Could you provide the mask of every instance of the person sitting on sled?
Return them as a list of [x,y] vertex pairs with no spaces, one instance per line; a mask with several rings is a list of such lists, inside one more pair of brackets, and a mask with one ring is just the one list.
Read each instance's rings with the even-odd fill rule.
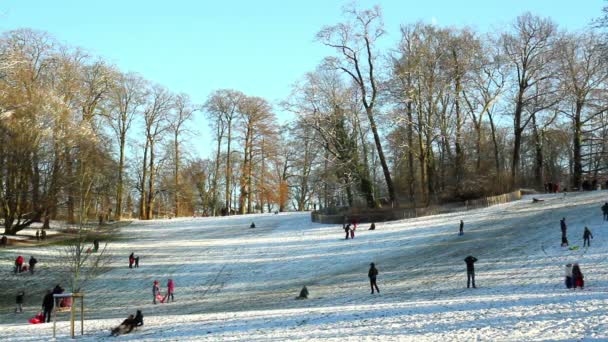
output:
[[143,319],[143,315],[141,311],[142,310],[137,310],[134,320],[135,327],[143,326],[144,324]]
[[111,332],[111,336],[117,336],[121,334],[130,333],[135,327],[135,319],[133,315],[132,314],[127,317],[118,327],[114,328]]

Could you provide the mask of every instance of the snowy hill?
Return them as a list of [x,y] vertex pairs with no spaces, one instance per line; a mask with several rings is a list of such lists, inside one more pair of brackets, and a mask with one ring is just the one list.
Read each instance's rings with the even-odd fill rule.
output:
[[[145,327],[118,339],[144,341],[200,341],[239,340],[246,341],[329,340],[438,341],[608,340],[608,231],[608,223],[603,223],[600,207],[608,198],[608,191],[597,191],[592,193],[543,195],[544,202],[533,203],[530,198],[485,209],[377,224],[377,231],[367,231],[368,225],[358,227],[355,240],[345,240],[341,226],[310,223],[310,213],[263,214],[234,217],[178,219],[134,223],[122,230],[128,239],[110,245],[115,258],[114,268],[97,279],[87,290],[84,340],[102,340],[108,338],[110,328],[118,325],[128,314],[140,308],[145,316]],[[27,320],[39,310],[38,304],[26,305],[26,314],[14,315],[10,307],[0,313],[0,329],[4,341],[34,341],[50,339],[52,325],[27,325]],[[572,251],[560,247],[560,217],[567,217],[570,245],[582,245],[583,228],[586,224],[594,234],[591,247]],[[156,278],[164,289],[168,277],[176,281],[175,303],[152,305],[151,284]],[[585,290],[567,290],[563,284],[564,264],[579,261],[586,283]],[[34,253],[41,260],[53,250],[14,249],[3,255],[2,270],[10,270],[13,255]],[[467,289],[464,259],[469,254],[476,256],[477,289]],[[379,270],[380,295],[370,295],[367,273],[369,262],[375,262]],[[67,314],[59,314],[58,339],[68,339]],[[127,256],[132,252],[141,257],[139,270],[127,268]],[[294,300],[303,284],[307,286],[311,295],[309,300]],[[457,236],[459,219],[465,222],[465,236]],[[52,267],[42,268],[40,277],[52,272]],[[258,228],[247,228],[252,220]]]

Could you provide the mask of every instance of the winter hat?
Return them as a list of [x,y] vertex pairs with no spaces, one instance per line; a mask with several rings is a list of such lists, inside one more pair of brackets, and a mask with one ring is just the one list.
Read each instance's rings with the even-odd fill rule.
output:
[[376,265],[372,262],[371,264],[370,262],[370,266],[374,266]]
[[158,284],[158,280],[156,280],[155,279],[154,284]]

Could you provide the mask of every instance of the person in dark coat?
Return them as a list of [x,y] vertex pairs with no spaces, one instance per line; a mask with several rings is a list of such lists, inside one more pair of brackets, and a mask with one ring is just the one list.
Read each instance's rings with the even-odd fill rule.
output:
[[463,227],[464,229],[464,225],[463,220],[460,220],[459,233],[459,235],[463,236],[462,235],[464,234]]
[[129,268],[133,268],[133,266],[135,259],[133,251],[129,256]]
[[252,222],[250,226],[250,228],[256,228],[256,226],[254,222]]
[[591,232],[588,227],[585,226],[584,230],[583,239],[584,241],[583,246],[584,248],[586,244],[588,248],[589,246],[590,248],[590,239],[593,239],[593,236]]
[[574,263],[572,269],[572,276],[573,288],[576,289],[577,287],[584,288],[584,277],[580,269],[580,267],[578,263]]
[[118,327],[114,328],[111,332],[111,336],[117,336],[121,334],[130,333],[135,327],[136,325],[135,318],[132,314],[127,317]]
[[94,245],[93,251],[96,252],[98,251],[99,247],[99,242],[96,238],[93,242],[93,247]]
[[15,312],[18,313],[22,313],[23,311],[23,307],[22,307],[24,300],[25,292],[22,290],[21,290],[17,293],[16,298],[16,307]]
[[345,239],[349,239],[350,233],[350,224],[348,224],[343,227],[343,228],[345,232],[346,236],[345,235]]
[[54,307],[54,302],[53,293],[49,290],[47,290],[47,292],[43,300],[42,307],[44,314],[44,319],[48,324],[51,320],[51,317],[52,311]]
[[568,246],[567,235],[567,226],[565,221],[565,217],[560,220],[560,226],[562,234],[562,242],[561,246],[563,247]]
[[0,237],[0,244],[2,247],[6,247],[7,245],[8,239],[4,234],[1,239]]
[[368,276],[370,280],[371,292],[371,294],[374,294],[374,288],[378,293],[380,292],[376,282],[378,271],[374,263],[370,263],[370,268],[368,272]]
[[52,293],[55,294],[61,294],[65,291],[64,290],[60,285],[61,284],[57,284],[53,290]]
[[478,259],[474,257],[469,255],[464,260],[466,264],[467,268],[467,288],[470,288],[471,282],[473,288],[476,288],[475,282],[475,278],[474,263],[479,260]]
[[142,310],[137,310],[136,314],[134,319],[135,327],[143,326],[144,325],[143,318],[144,317],[141,311]]
[[374,222],[372,222],[369,229],[367,230],[375,230],[376,227]]
[[41,240],[45,240],[46,238],[46,236],[47,234],[45,229],[42,229],[41,234]]
[[601,207],[603,214],[603,219],[604,221],[608,221],[608,202],[607,202]]
[[36,235],[35,233],[36,239],[38,242],[40,239],[40,231],[38,230],[36,230]]
[[135,268],[139,268],[139,259],[140,257],[138,256],[134,258],[134,266]]
[[29,269],[31,274],[34,274],[34,270],[35,266],[37,263],[38,262],[37,259],[32,256],[31,256],[28,263],[29,263]]

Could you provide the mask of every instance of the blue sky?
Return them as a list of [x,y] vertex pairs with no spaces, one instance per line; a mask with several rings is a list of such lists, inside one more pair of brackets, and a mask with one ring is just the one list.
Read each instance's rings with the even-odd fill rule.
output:
[[[333,24],[341,20],[341,8],[347,1],[313,0],[299,1],[259,0],[255,1],[119,0],[90,1],[30,0],[0,0],[0,31],[26,27],[46,31],[62,42],[81,47],[95,55],[103,57],[124,71],[133,71],[176,92],[186,92],[197,102],[202,103],[212,90],[220,88],[234,88],[251,95],[266,97],[275,104],[289,94],[291,84],[307,72],[314,69],[321,59],[332,52],[314,41],[315,33],[324,25]],[[361,8],[381,4],[388,33],[384,43],[391,47],[398,39],[399,25],[419,21],[434,22],[442,26],[470,26],[482,32],[506,26],[518,15],[526,11],[553,18],[563,29],[576,30],[586,27],[592,19],[600,15],[604,2],[600,0],[459,0],[381,0],[358,2]],[[206,155],[205,147],[211,144],[203,129],[203,137],[197,138],[200,144],[194,147]],[[200,117],[192,124],[198,128],[207,125]]]

